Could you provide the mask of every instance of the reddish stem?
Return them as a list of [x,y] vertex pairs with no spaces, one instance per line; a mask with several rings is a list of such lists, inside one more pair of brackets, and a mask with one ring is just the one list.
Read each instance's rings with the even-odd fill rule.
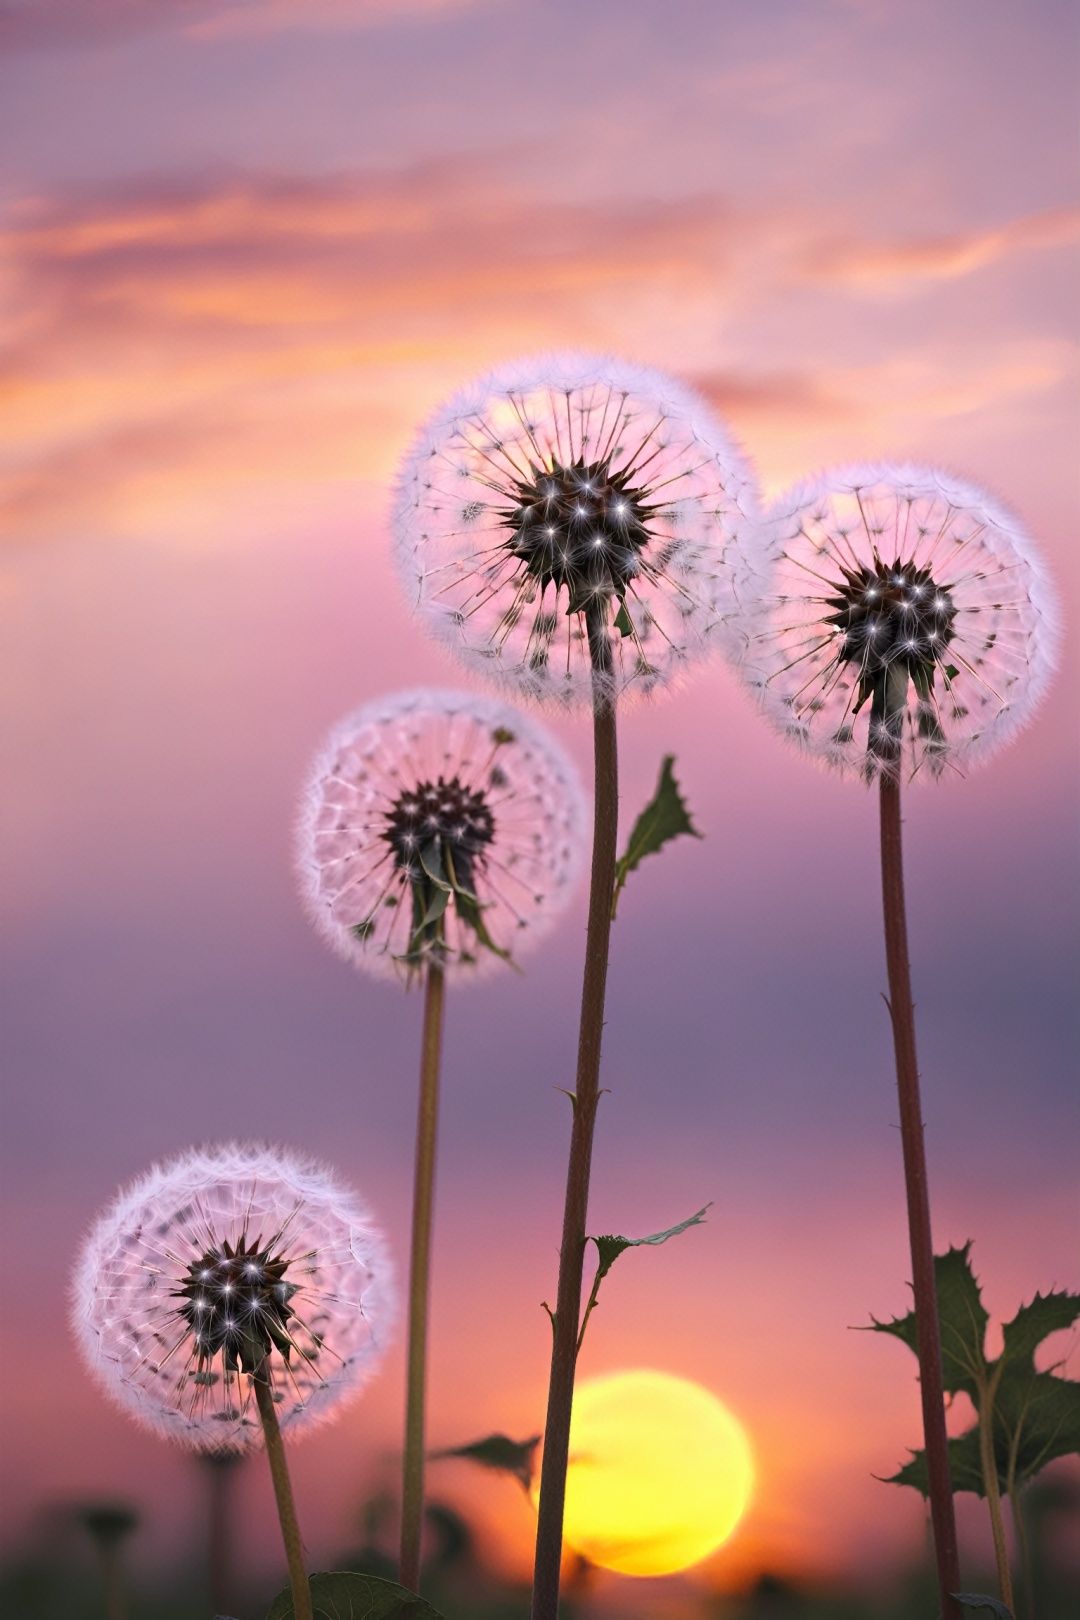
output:
[[883,906],[890,1009],[896,1065],[914,1295],[919,1375],[932,1526],[942,1620],[962,1620],[962,1608],[952,1595],[959,1589],[958,1551],[945,1416],[940,1328],[937,1303],[924,1132],[921,1108],[908,948],[903,872],[900,785],[896,771],[885,769],[880,775],[880,827]]
[[570,1428],[576,1366],[592,1148],[599,1093],[599,1076],[617,849],[618,782],[615,704],[598,678],[594,703],[595,802],[592,868],[572,1130],[567,1179],[541,1477],[531,1620],[555,1620],[558,1614],[563,1525]]

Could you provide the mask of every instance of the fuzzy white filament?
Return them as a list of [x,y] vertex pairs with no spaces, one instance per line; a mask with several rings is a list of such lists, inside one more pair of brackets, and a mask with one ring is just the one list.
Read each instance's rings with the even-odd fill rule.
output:
[[116,1403],[150,1430],[198,1450],[251,1449],[260,1444],[261,1428],[251,1386],[252,1363],[264,1355],[281,1428],[292,1437],[324,1420],[364,1385],[382,1355],[393,1308],[392,1272],[383,1238],[359,1200],[318,1164],[263,1145],[231,1143],[189,1152],[153,1167],[120,1193],[95,1222],[82,1247],[72,1282],[72,1326],[92,1375]]
[[798,486],[776,502],[761,531],[752,615],[756,620],[746,676],[759,691],[769,716],[789,737],[831,765],[871,780],[885,770],[923,777],[980,763],[1029,719],[1048,685],[1054,662],[1057,623],[1054,594],[1037,550],[1017,520],[981,491],[940,471],[905,465],[845,467]]
[[371,702],[335,727],[312,768],[300,819],[297,863],[303,898],[316,927],[337,953],[377,976],[404,978],[435,959],[453,980],[473,978],[536,942],[558,917],[578,872],[585,836],[585,803],[575,767],[547,731],[502,702],[474,694],[418,689]]
[[599,680],[612,695],[650,691],[671,682],[694,657],[717,646],[732,655],[741,651],[739,592],[744,571],[743,534],[757,512],[750,468],[702,399],[665,375],[602,356],[570,354],[528,359],[478,379],[450,400],[422,429],[401,470],[394,520],[396,558],[410,599],[436,632],[471,667],[529,697],[589,705]]

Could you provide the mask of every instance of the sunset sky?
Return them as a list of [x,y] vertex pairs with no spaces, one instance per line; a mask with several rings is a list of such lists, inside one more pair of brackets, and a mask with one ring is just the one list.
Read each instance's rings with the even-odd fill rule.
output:
[[[146,1557],[176,1556],[199,1511],[191,1465],[128,1426],[88,1384],[64,1327],[67,1274],[82,1228],[116,1185],[157,1156],[210,1137],[265,1135],[324,1155],[368,1196],[405,1264],[419,1011],[417,999],[350,972],[315,939],[294,896],[289,853],[298,786],[321,735],[344,710],[401,685],[468,683],[410,617],[388,560],[388,491],[415,426],[459,381],[506,357],[558,345],[605,349],[670,370],[708,394],[756,462],[767,494],[829,462],[885,456],[940,462],[1005,499],[1044,545],[1072,624],[1079,596],[1075,281],[1080,240],[1075,79],[1080,13],[1068,0],[603,0],[0,0],[0,389],[7,425],[0,474],[8,918],[3,937],[8,1085],[0,1201],[18,1307],[2,1312],[9,1474],[20,1482],[2,1534],[26,1537],[45,1503],[98,1491],[147,1501]],[[848,1329],[907,1307],[908,1264],[881,946],[874,802],[858,787],[817,773],[768,732],[725,669],[712,667],[680,693],[627,714],[623,730],[626,827],[670,750],[702,832],[636,873],[616,925],[590,1230],[644,1234],[714,1201],[706,1226],[619,1262],[589,1332],[582,1374],[646,1365],[701,1381],[728,1403],[752,1436],[759,1485],[740,1531],[691,1581],[729,1586],[760,1570],[874,1574],[916,1554],[923,1531],[919,1499],[881,1483],[920,1434],[914,1360],[900,1345]],[[1033,729],[982,773],[907,798],[909,901],[938,1247],[970,1238],[993,1316],[1077,1275],[1075,652],[1069,630],[1058,683]],[[434,1306],[432,1444],[542,1427],[561,1203],[584,917],[582,893],[557,935],[515,975],[450,999]],[[394,1478],[403,1378],[400,1341],[378,1381],[342,1424],[296,1451],[297,1485],[316,1565],[347,1535],[346,1496]],[[432,1478],[494,1528],[503,1567],[525,1570],[533,1531],[522,1492],[452,1463]],[[587,770],[588,727],[557,717],[552,726]]]

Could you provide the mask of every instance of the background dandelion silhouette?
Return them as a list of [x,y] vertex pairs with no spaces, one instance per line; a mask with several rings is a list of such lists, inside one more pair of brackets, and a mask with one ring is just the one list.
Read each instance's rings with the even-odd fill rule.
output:
[[[27,1263],[6,1334],[5,1441],[18,1492],[2,1523],[11,1557],[29,1546],[50,1503],[97,1494],[138,1500],[142,1522],[130,1558],[148,1584],[200,1525],[196,1489],[183,1461],[119,1422],[80,1376],[63,1328],[67,1256],[107,1189],[197,1137],[250,1134],[250,1087],[259,1088],[259,1131],[331,1160],[363,1185],[399,1253],[407,1221],[414,1032],[379,987],[330,970],[295,905],[289,859],[291,806],[314,739],[349,705],[401,687],[461,681],[456,667],[414,630],[391,568],[386,490],[414,428],[461,380],[514,354],[571,346],[626,354],[702,389],[752,451],[768,495],[825,464],[890,457],[943,466],[1004,499],[1041,543],[1064,599],[1063,669],[1036,724],[976,779],[946,781],[911,812],[909,898],[940,1244],[974,1237],[992,1317],[1074,1272],[1072,1093],[1076,765],[1070,705],[1076,686],[1077,504],[1068,466],[1077,415],[1071,308],[1077,244],[1073,71],[1080,20],[1062,0],[1024,9],[987,0],[712,4],[547,5],[151,4],[52,0],[0,9],[6,145],[5,384],[12,420],[4,483],[9,892],[4,1233]],[[701,1571],[634,1599],[691,1615],[699,1593],[744,1585],[764,1570],[881,1581],[922,1546],[917,1497],[878,1484],[917,1432],[918,1397],[908,1356],[845,1329],[904,1308],[906,1265],[876,941],[876,852],[860,792],[785,751],[721,672],[623,726],[626,805],[642,803],[670,747],[707,843],[677,845],[641,873],[615,939],[606,1059],[620,1086],[594,1170],[594,1229],[651,1232],[683,1213],[687,1186],[717,1203],[693,1244],[633,1257],[592,1324],[582,1375],[647,1364],[705,1383],[752,1435],[758,1484],[743,1526]],[[501,986],[498,1063],[482,998],[461,998],[446,1083],[431,1443],[538,1427],[549,1349],[537,1303],[550,1283],[566,1127],[557,1094],[574,1056],[548,1011],[577,995],[582,899],[557,935]],[[392,1478],[402,1372],[399,1347],[354,1413],[296,1454],[315,1564],[348,1539],[347,1497]],[[483,1527],[486,1555],[507,1572],[527,1570],[533,1526],[521,1493],[448,1462],[438,1481]],[[244,1570],[254,1576],[276,1556],[261,1481],[250,1475]],[[483,1317],[492,1349],[478,1362],[470,1325]],[[580,729],[551,720],[581,764]],[[619,1604],[614,1576],[593,1599]]]

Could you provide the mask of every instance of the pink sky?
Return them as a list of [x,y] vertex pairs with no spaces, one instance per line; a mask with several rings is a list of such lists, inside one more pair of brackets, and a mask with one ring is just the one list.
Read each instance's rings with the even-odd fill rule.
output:
[[[466,375],[546,345],[606,348],[672,370],[708,392],[754,458],[769,492],[826,462],[884,455],[939,461],[1004,497],[1043,543],[1072,616],[1077,596],[1075,277],[1080,226],[1075,137],[1076,8],[989,0],[707,4],[324,0],[302,9],[268,0],[162,5],[145,0],[0,4],[6,220],[0,241],[0,391],[9,410],[1,483],[0,609],[14,665],[2,693],[15,786],[4,807],[11,919],[3,943],[13,1039],[3,1182],[5,1221],[36,1244],[5,1380],[20,1532],[43,1502],[74,1491],[147,1492],[151,1546],[166,1544],[165,1497],[195,1500],[181,1461],[124,1425],[86,1384],[63,1330],[65,1274],[81,1228],[119,1180],[196,1138],[258,1131],[325,1154],[366,1191],[405,1254],[417,1029],[416,1003],[352,976],[310,937],[289,879],[289,829],[306,758],[336,715],[381,690],[464,679],[410,621],[387,560],[387,489],[416,422]],[[907,1557],[922,1534],[919,1501],[878,1483],[919,1435],[914,1363],[900,1347],[847,1329],[905,1305],[907,1268],[879,943],[872,803],[857,789],[817,774],[767,734],[724,670],[631,716],[623,729],[627,822],[671,750],[705,838],[638,872],[617,924],[592,1229],[649,1232],[715,1199],[708,1225],[660,1251],[627,1256],[608,1283],[582,1371],[649,1364],[702,1380],[730,1404],[752,1433],[761,1484],[743,1528],[705,1574],[725,1585],[760,1567],[839,1570]],[[1067,637],[1064,671],[1037,725],[983,775],[909,798],[910,911],[939,1246],[971,1236],[992,1312],[1007,1315],[1035,1288],[1076,1283],[1076,1104],[1070,1085],[1076,858],[1075,654]],[[434,1443],[540,1428],[562,1174],[583,901],[523,979],[461,996],[450,1012],[435,1309]],[[316,1553],[342,1540],[341,1491],[390,1467],[401,1397],[401,1352],[345,1424],[296,1453]],[[522,1569],[530,1541],[526,1506],[509,1487],[448,1466],[444,1481],[503,1529],[502,1557]],[[584,729],[554,723],[584,767]],[[24,1311],[43,1327],[41,1352],[26,1350]]]

